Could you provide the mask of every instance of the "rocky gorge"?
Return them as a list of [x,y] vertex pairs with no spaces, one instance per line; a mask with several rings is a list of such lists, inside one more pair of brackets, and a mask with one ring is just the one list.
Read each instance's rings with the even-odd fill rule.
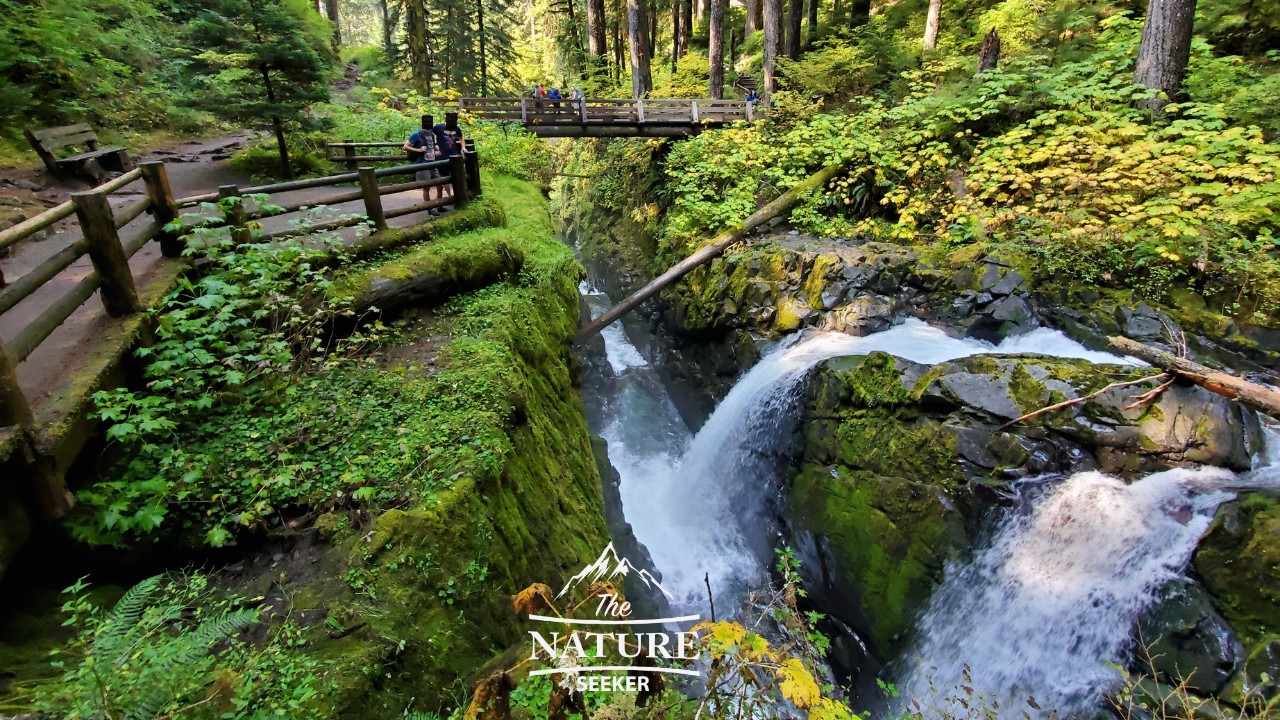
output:
[[[1266,449],[1267,421],[1201,388],[1176,384],[1140,403],[1134,399],[1158,384],[1134,382],[1159,373],[1136,364],[1099,364],[1045,355],[1037,334],[1055,328],[1090,349],[1105,350],[1108,335],[1123,335],[1267,382],[1274,382],[1280,348],[1272,330],[1210,312],[1201,297],[1175,289],[1163,304],[1041,273],[1027,257],[971,245],[947,252],[874,241],[806,236],[777,225],[702,267],[626,323],[641,352],[663,371],[682,416],[694,428],[774,343],[808,330],[868,336],[913,318],[956,337],[1013,347],[1013,354],[971,356],[928,366],[880,352],[825,360],[809,371],[796,411],[795,437],[776,460],[785,469],[773,507],[786,541],[801,549],[812,606],[829,615],[836,640],[832,658],[862,684],[913,647],[918,631],[912,628],[949,570],[973,554],[996,520],[1046,481],[1094,470],[1132,482],[1153,472],[1204,465],[1247,474]],[[1128,649],[1129,668],[1150,698],[1171,697],[1175,686],[1229,704],[1280,692],[1274,681],[1280,669],[1280,504],[1273,491],[1245,492],[1219,506],[1182,576],[1162,586],[1157,601],[1136,616]],[[594,231],[580,235],[585,264],[596,282],[616,298],[638,287],[651,273],[617,233],[644,229],[632,223],[595,217],[568,222]],[[1077,401],[1019,421],[1044,407]]]

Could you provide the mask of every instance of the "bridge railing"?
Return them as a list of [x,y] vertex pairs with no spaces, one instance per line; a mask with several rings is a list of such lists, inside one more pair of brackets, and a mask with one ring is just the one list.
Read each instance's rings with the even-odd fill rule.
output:
[[753,122],[755,118],[754,105],[742,100],[588,98],[579,100],[530,98],[459,98],[459,108],[483,119],[519,122],[527,124],[678,124],[682,125],[719,124],[737,121]]
[[[43,310],[8,341],[0,340],[0,441],[12,436],[11,428],[34,426],[33,408],[18,381],[16,368],[96,293],[100,293],[107,315],[119,318],[144,312],[130,260],[149,242],[158,240],[163,258],[178,258],[183,254],[182,231],[168,230],[166,226],[182,217],[183,209],[231,198],[238,201],[223,203],[223,216],[199,221],[200,228],[226,228],[237,242],[250,240],[250,223],[269,217],[282,216],[319,206],[363,200],[364,214],[262,234],[259,241],[333,230],[370,221],[376,230],[387,229],[387,220],[452,204],[459,208],[481,192],[478,157],[471,149],[462,155],[430,163],[403,164],[389,168],[358,167],[353,173],[241,188],[234,185],[221,186],[218,192],[174,199],[164,162],[150,162],[92,190],[73,194],[71,200],[0,232],[0,250],[11,248],[65,218],[76,215],[81,237],[6,285],[0,271],[0,316],[10,312],[87,254],[94,270],[73,283],[69,291],[47,303]],[[450,186],[453,196],[392,209],[383,208],[382,196],[436,186]],[[262,202],[271,212],[244,200],[249,196],[281,194],[304,189],[352,184],[356,186],[327,196],[294,201]],[[121,208],[112,208],[110,195],[141,179],[145,185],[145,197]],[[424,170],[439,170],[439,178],[381,185],[380,179],[414,174]],[[124,239],[119,231],[146,213],[152,215],[141,228],[132,229]],[[45,509],[56,516],[60,508]]]

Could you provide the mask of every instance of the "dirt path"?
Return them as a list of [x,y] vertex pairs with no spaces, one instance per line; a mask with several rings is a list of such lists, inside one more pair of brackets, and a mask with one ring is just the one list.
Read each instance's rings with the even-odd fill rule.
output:
[[[42,404],[66,388],[70,376],[89,354],[94,342],[115,321],[106,314],[96,293],[47,338],[17,369],[20,383],[32,406]],[[250,186],[257,183],[230,168],[225,160],[253,136],[245,134],[191,142],[138,156],[136,161],[164,160],[175,198],[215,192],[222,185]],[[54,183],[43,170],[23,170],[0,173],[0,209],[26,203],[28,216],[40,210],[33,203],[48,207],[62,203],[72,194],[90,187],[82,183]],[[9,342],[34,319],[41,315],[93,270],[86,255],[0,317],[0,341]],[[11,283],[81,237],[74,216],[14,246],[10,255],[0,258],[4,276]],[[160,255],[158,243],[148,243],[129,260],[137,285],[145,284],[168,261]],[[318,199],[342,190],[329,187],[308,189],[272,196],[275,202]],[[141,180],[112,195],[112,205],[118,208],[135,202],[145,193]],[[383,196],[385,209],[405,207],[422,200],[420,191]],[[353,201],[324,209],[324,217],[363,213],[363,202]],[[150,220],[146,214],[120,229],[122,241],[137,236]],[[396,228],[422,223],[428,215],[421,213],[395,218],[388,223]],[[264,220],[264,230],[270,232],[288,228],[292,216]],[[354,231],[343,235],[354,239]]]

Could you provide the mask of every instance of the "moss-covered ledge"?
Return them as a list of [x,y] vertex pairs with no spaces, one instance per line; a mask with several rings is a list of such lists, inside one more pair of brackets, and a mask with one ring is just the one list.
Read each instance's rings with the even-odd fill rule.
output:
[[[473,464],[420,502],[383,510],[367,525],[359,513],[332,512],[317,523],[338,557],[346,583],[311,582],[295,589],[293,611],[330,617],[325,626],[312,628],[308,653],[328,662],[329,691],[319,702],[314,716],[360,720],[401,716],[410,702],[417,710],[444,711],[468,696],[477,673],[502,652],[526,642],[525,629],[512,611],[509,597],[536,581],[558,585],[595,557],[608,540],[599,475],[572,370],[571,341],[578,319],[577,285],[583,270],[555,232],[545,201],[533,185],[501,176],[487,178],[488,197],[500,204],[507,220],[505,226],[480,228],[434,242],[348,279],[335,293],[361,293],[383,279],[405,278],[423,272],[458,275],[520,259],[518,265],[506,265],[504,280],[453,297],[412,343],[427,340],[440,349],[432,366],[406,370],[398,361],[385,364],[389,373],[403,372],[403,384],[458,377],[487,388],[486,397],[447,399],[466,423],[457,433],[485,436],[490,459]],[[429,449],[406,449],[431,463]]]

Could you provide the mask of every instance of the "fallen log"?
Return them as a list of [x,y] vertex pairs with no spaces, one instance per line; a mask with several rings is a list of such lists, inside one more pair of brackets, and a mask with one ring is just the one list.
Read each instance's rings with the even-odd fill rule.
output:
[[578,343],[597,333],[667,286],[673,283],[699,266],[715,258],[748,233],[791,208],[809,192],[820,187],[833,178],[844,165],[837,163],[826,167],[802,181],[770,203],[754,213],[736,227],[718,236],[712,241],[672,267],[667,271],[581,328],[575,339]]
[[1280,418],[1280,393],[1265,386],[1213,369],[1172,353],[1157,349],[1122,336],[1109,337],[1109,345],[1118,352],[1138,358],[1164,370],[1171,375],[1193,383],[1256,411]]

